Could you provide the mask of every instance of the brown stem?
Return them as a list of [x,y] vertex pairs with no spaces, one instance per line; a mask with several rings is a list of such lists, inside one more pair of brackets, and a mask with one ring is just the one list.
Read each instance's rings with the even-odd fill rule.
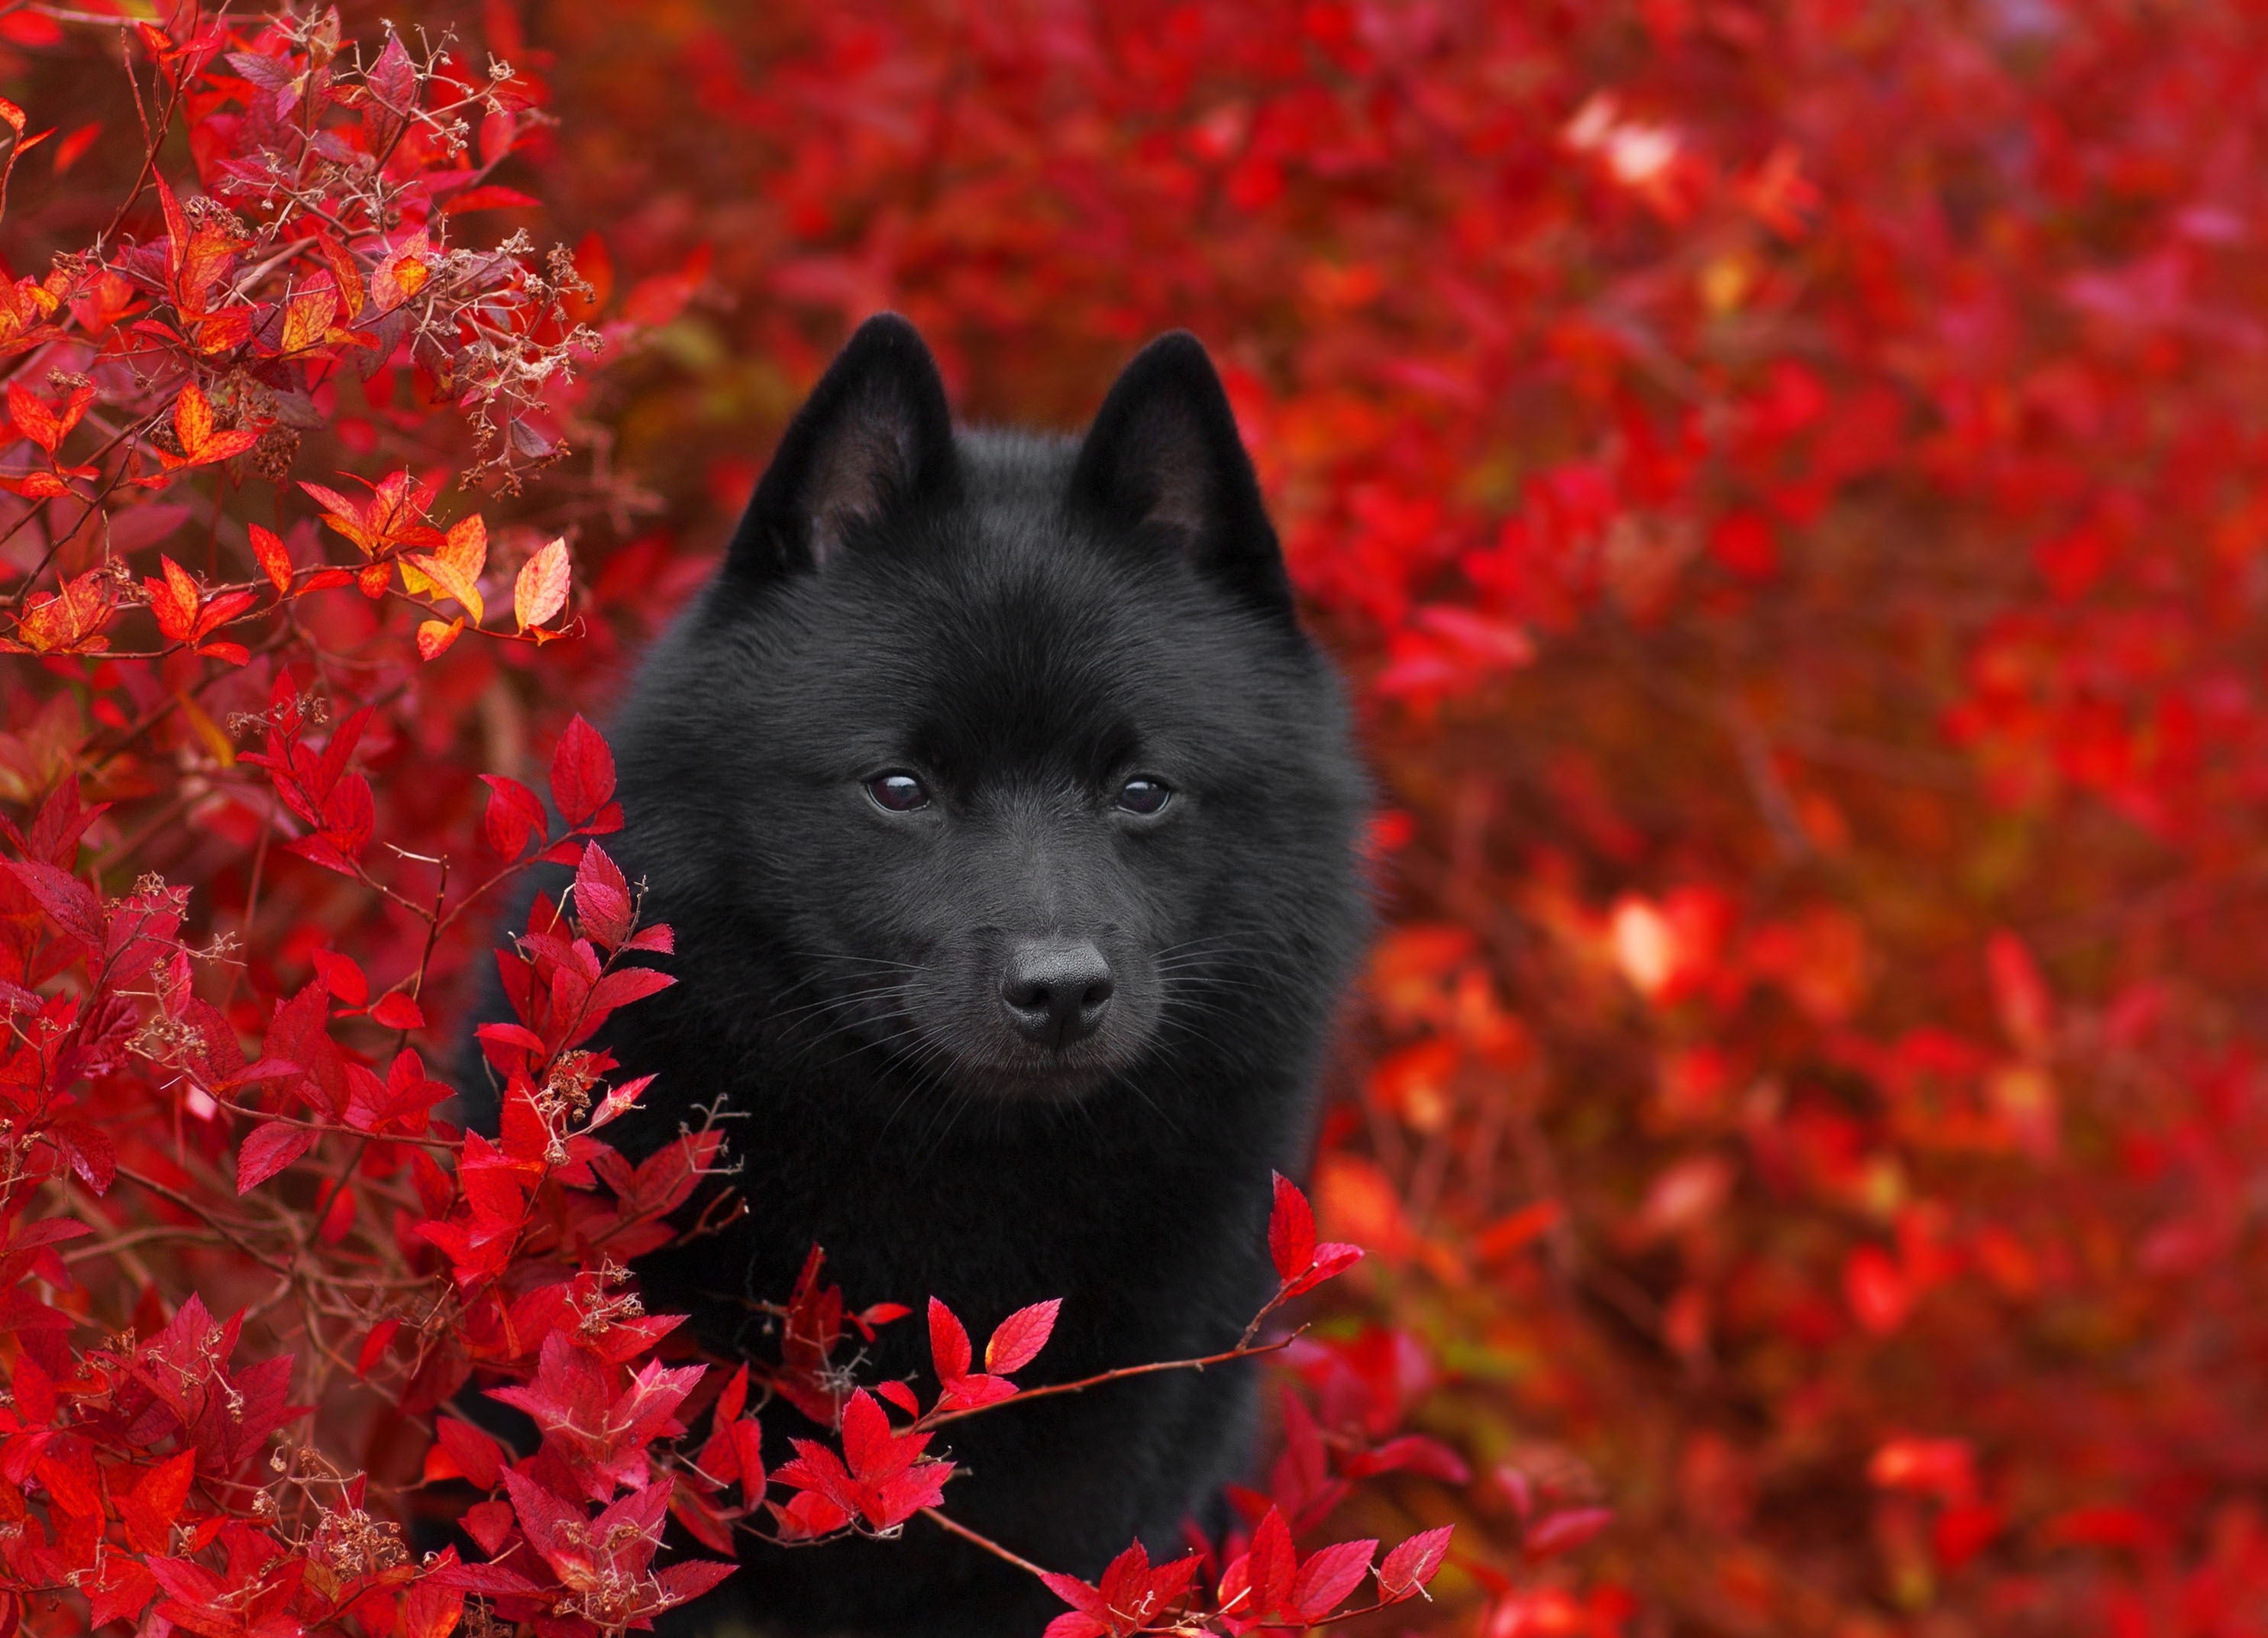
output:
[[963,1408],[923,1417],[915,1426],[928,1428],[1007,1406],[1051,1396],[1079,1392],[1116,1380],[1178,1369],[1203,1369],[1210,1366],[1281,1351],[1295,1339],[1297,1333],[1256,1347],[1241,1344],[1227,1351],[1199,1358],[1187,1358],[1114,1369],[1076,1381],[1022,1390],[1014,1396],[983,1406]]
[[951,1533],[958,1536],[991,1554],[1037,1577],[1042,1577],[1049,1573],[987,1537],[952,1519],[934,1508],[923,1508],[920,1513]]

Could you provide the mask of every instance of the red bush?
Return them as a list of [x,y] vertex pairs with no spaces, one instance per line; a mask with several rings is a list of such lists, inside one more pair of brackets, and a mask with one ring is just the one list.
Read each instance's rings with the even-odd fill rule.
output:
[[[696,1586],[735,1527],[875,1529],[951,1489],[923,1435],[1013,1385],[946,1314],[930,1321],[949,1406],[825,1387],[850,1315],[817,1265],[785,1304],[783,1356],[691,1379],[619,1273],[718,1155],[711,1133],[635,1169],[604,1147],[617,1088],[577,1033],[641,981],[607,958],[646,930],[598,844],[581,846],[572,940],[543,906],[493,1059],[521,1090],[495,1145],[438,1122],[431,1071],[503,872],[607,833],[603,749],[569,718],[705,571],[778,423],[850,324],[887,304],[924,327],[971,417],[1075,424],[1145,334],[1186,323],[1219,352],[1311,608],[1355,676],[1393,806],[1376,837],[1390,905],[1314,1186],[1324,1230],[1373,1249],[1283,1364],[1277,1449],[1225,1564],[1119,1562],[1093,1588],[1058,1577],[1063,1635],[1115,1632],[1228,1603],[1219,1625],[1301,1623],[1386,1554],[1374,1597],[1401,1594],[1455,1541],[1423,1619],[1500,1637],[1559,1631],[2254,1633],[2268,1600],[2258,1383],[2267,1352],[2257,804],[2268,788],[2261,657],[2261,24],[2246,7],[1899,4],[925,7],[485,7],[481,49],[331,23],[125,30],[41,4],[0,12],[0,74],[26,117],[8,152],[0,633],[18,653],[4,705],[8,1181],[8,1618],[56,1631],[149,1611],[202,1634],[322,1624],[446,1634],[468,1596],[494,1619],[620,1625]],[[766,1476],[736,1429],[765,1391],[840,1413],[843,1437]],[[411,1566],[390,1523],[461,1475],[486,1563]],[[599,1411],[514,1453],[438,1409],[471,1372],[526,1407]],[[655,1559],[663,1506],[707,1549]],[[550,745],[563,839],[528,790]],[[504,491],[477,511],[446,489],[460,475]]]
[[[330,13],[240,29],[191,14],[129,35],[154,79],[141,169],[95,244],[11,286],[7,393],[19,555],[5,647],[42,662],[11,690],[9,718],[48,758],[14,768],[26,823],[4,822],[5,1178],[0,1180],[13,1395],[1,1427],[0,1633],[129,1623],[223,1638],[330,1628],[443,1638],[466,1612],[564,1638],[641,1627],[732,1574],[736,1531],[796,1543],[851,1531],[893,1535],[919,1514],[1042,1576],[1071,1605],[1057,1635],[1320,1622],[1372,1580],[1375,1539],[1300,1554],[1272,1503],[1232,1540],[1154,1570],[1137,1546],[1096,1587],[1023,1561],[940,1512],[955,1465],[928,1449],[943,1425],[1004,1406],[1053,1329],[1054,1301],[1010,1316],[976,1359],[958,1319],[932,1298],[929,1319],[939,1394],[925,1409],[903,1381],[859,1385],[839,1344],[908,1311],[887,1302],[847,1314],[816,1249],[784,1307],[780,1360],[743,1362],[696,1401],[710,1366],[654,1359],[681,1318],[644,1313],[625,1265],[734,1204],[698,1184],[729,1169],[715,1119],[633,1165],[598,1135],[646,1089],[587,1044],[611,1014],[676,981],[623,956],[673,950],[599,840],[622,824],[607,743],[576,715],[549,758],[551,814],[517,778],[486,773],[485,863],[468,873],[469,782],[435,794],[408,778],[418,741],[446,741],[453,696],[423,673],[468,634],[527,653],[575,635],[568,544],[518,524],[497,536],[512,573],[511,627],[488,622],[503,577],[481,512],[440,520],[442,479],[505,491],[568,454],[574,354],[609,355],[685,304],[684,277],[642,284],[604,330],[578,321],[598,295],[563,250],[539,261],[526,233],[467,248],[453,217],[534,203],[489,177],[513,153],[536,92],[501,63],[475,76],[447,43],[357,49]],[[497,1136],[463,1133],[435,1111],[450,1093],[416,1049],[445,942],[493,911],[490,890],[539,859],[576,872],[497,957],[513,1019],[476,1031],[504,1092]],[[1254,1340],[1267,1316],[1360,1255],[1318,1242],[1306,1198],[1280,1178],[1270,1242],[1284,1286],[1233,1350],[1202,1361],[1128,1361],[1129,1370],[1229,1365],[1283,1346]],[[311,523],[283,524],[302,432],[326,432],[384,472],[358,493],[295,481],[356,557],[340,567]],[[402,1459],[423,1455],[417,1481],[486,1492],[456,1520],[484,1557],[406,1549]],[[766,1473],[750,1392],[781,1395],[836,1434]],[[1414,1597],[1441,1564],[1446,1529],[1390,1553],[1369,1608]],[[540,1430],[524,1454],[446,1409],[473,1379]],[[232,926],[155,872],[110,893],[141,851],[167,853],[240,907]],[[204,192],[168,182],[163,136],[180,115]],[[718,1557],[656,1561],[669,1516]],[[239,516],[251,479],[276,491],[276,529]],[[202,517],[206,575],[162,550]],[[147,238],[117,242],[147,186],[156,205]],[[11,102],[12,159],[41,141]],[[158,554],[137,586],[122,535]],[[128,832],[110,813],[120,803],[151,810]]]

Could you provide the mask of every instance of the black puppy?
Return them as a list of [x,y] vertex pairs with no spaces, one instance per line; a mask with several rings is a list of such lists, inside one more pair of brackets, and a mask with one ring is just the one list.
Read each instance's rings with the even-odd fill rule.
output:
[[[650,656],[613,733],[627,828],[608,845],[676,936],[675,988],[617,1015],[604,1041],[630,1073],[660,1075],[622,1140],[635,1153],[674,1135],[694,1104],[725,1098],[748,1214],[729,1232],[640,1265],[649,1308],[688,1312],[711,1347],[762,1351],[754,1299],[784,1300],[814,1241],[851,1304],[943,1297],[978,1337],[1021,1304],[1063,1297],[1057,1329],[1026,1385],[1227,1347],[1274,1286],[1263,1246],[1271,1168],[1294,1170],[1309,1140],[1319,1054],[1366,923],[1355,849],[1366,798],[1334,672],[1299,629],[1281,555],[1218,377],[1194,337],[1166,336],[1130,365],[1083,441],[954,430],[934,361],[910,325],[887,314],[861,327],[790,426],[715,581]],[[1255,1399],[1250,1368],[1153,1375],[956,1422],[939,1442],[961,1465],[946,1509],[1030,1560],[1090,1575],[1138,1535],[1161,1550],[1248,1461]],[[681,1623],[797,1634],[1033,1635],[1060,1606],[1028,1577],[917,1518],[899,1541],[744,1550],[742,1571]],[[882,1332],[872,1373],[923,1376],[927,1339],[917,1317]],[[811,1428],[783,1406],[768,1413],[767,1461]]]

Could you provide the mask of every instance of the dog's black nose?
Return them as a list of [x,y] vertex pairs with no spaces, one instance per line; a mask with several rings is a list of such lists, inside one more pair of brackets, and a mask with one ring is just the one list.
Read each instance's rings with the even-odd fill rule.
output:
[[1001,990],[1003,1003],[1019,1031],[1035,1042],[1059,1049],[1092,1035],[1100,1026],[1108,1008],[1114,988],[1109,964],[1094,944],[1084,939],[1021,940],[1010,953]]

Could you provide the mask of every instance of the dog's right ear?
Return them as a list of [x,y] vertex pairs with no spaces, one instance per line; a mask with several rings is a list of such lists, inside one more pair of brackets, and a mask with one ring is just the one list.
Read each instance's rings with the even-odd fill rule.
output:
[[960,486],[950,418],[942,382],[932,356],[910,322],[887,312],[870,318],[854,333],[789,424],[731,543],[727,572],[755,583],[822,566],[863,527],[954,498]]

